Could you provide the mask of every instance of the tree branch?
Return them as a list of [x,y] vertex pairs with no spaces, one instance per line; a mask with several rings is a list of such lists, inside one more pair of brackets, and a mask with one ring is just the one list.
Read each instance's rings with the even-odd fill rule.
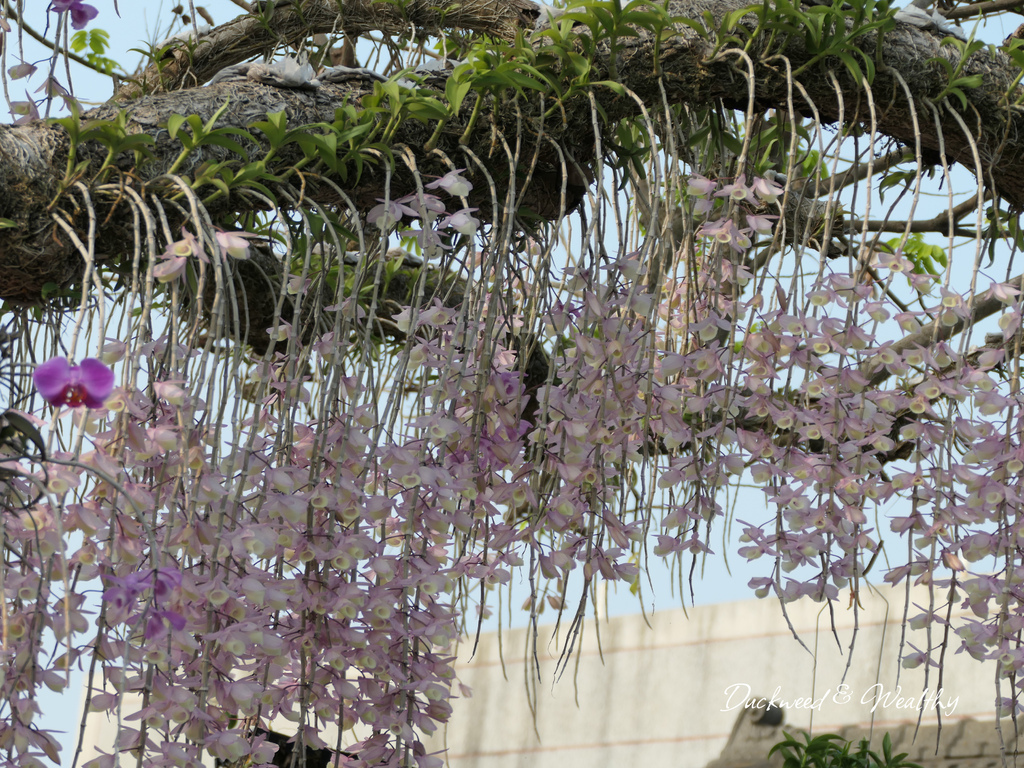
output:
[[[388,140],[407,159],[388,173],[378,150],[368,151],[357,183],[354,168],[338,176],[310,162],[293,144],[280,150],[267,165],[267,178],[294,176],[296,163],[303,164],[303,196],[322,203],[335,204],[342,187],[362,213],[378,203],[390,181],[391,198],[416,190],[415,176],[446,173],[443,158],[451,158],[481,184],[471,204],[489,216],[495,199],[502,208],[510,182],[516,183],[513,213],[523,205],[542,218],[553,219],[574,208],[586,192],[588,168],[595,164],[594,105],[604,113],[608,125],[639,114],[638,104],[668,102],[702,110],[720,105],[747,109],[749,83],[754,83],[753,106],[756,111],[793,106],[822,121],[872,122],[874,129],[910,146],[946,151],[946,156],[991,179],[1010,204],[1024,206],[1024,111],[1004,106],[1018,98],[1017,69],[1004,54],[981,49],[960,67],[960,76],[981,75],[981,86],[963,89],[969,104],[961,116],[948,101],[934,102],[947,89],[946,71],[931,59],[942,56],[958,67],[960,51],[918,28],[899,23],[879,44],[881,63],[868,91],[848,72],[834,70],[825,58],[811,62],[802,38],[770,37],[778,47],[767,49],[768,35],[748,45],[752,70],[725,53],[738,47],[733,42],[718,52],[715,41],[680,23],[669,36],[637,28],[637,37],[619,37],[614,74],[630,98],[597,84],[583,93],[567,73],[561,87],[579,95],[560,99],[527,91],[498,103],[485,98],[479,116],[473,118],[473,93],[439,130],[436,120],[401,120]],[[0,129],[0,216],[17,222],[0,245],[0,297],[36,302],[45,283],[65,285],[81,271],[81,260],[50,220],[54,202],[62,199],[70,140],[59,126],[36,124]],[[334,122],[337,109],[356,104],[372,92],[372,83],[326,84],[311,92],[243,82],[146,96],[125,105],[126,131],[154,137],[153,160],[140,166],[128,152],[116,158],[121,184],[146,185],[144,199],[163,186],[177,195],[181,189],[161,179],[183,151],[180,142],[171,140],[165,127],[171,114],[196,115],[205,123],[221,110],[217,126],[243,129],[275,112],[285,112],[290,127]],[[281,40],[292,40],[339,24],[338,6],[331,0],[303,3],[301,15],[291,6],[277,7],[268,25],[253,17],[237,19],[201,41],[189,67],[195,82],[228,62],[249,58]],[[427,33],[452,25],[467,28],[494,25],[506,31],[523,23],[516,6],[494,0],[438,13],[425,3],[409,3],[404,17],[391,5],[353,0],[343,4],[345,31],[358,34],[369,29],[404,30],[411,19]],[[719,18],[744,7],[744,0],[671,0],[668,13],[692,19]],[[208,144],[193,150],[178,173],[190,175],[208,163],[239,163],[225,147]],[[102,144],[87,143],[77,148],[78,180],[91,180],[108,153]],[[612,78],[607,54],[599,44],[590,75],[594,83]],[[255,198],[234,194],[215,203],[223,210],[251,211]],[[116,252],[117,214],[104,209],[108,242],[98,252]],[[86,120],[115,120],[120,107],[108,105],[84,115]],[[444,104],[445,74],[430,80],[436,100]],[[259,158],[268,148],[248,141],[249,158]],[[869,33],[858,44],[865,50],[875,50],[877,40]],[[436,129],[438,153],[422,151]],[[121,187],[116,185],[98,198],[119,200]],[[499,137],[517,137],[515,152]],[[545,117],[555,103],[557,118]],[[389,121],[386,105],[379,119]],[[918,134],[910,114],[918,115]],[[903,83],[914,101],[908,103]]]
[[351,37],[376,30],[395,38],[406,36],[413,30],[424,36],[435,36],[454,28],[512,39],[519,29],[532,29],[540,8],[530,0],[464,0],[446,7],[446,13],[439,13],[437,5],[421,0],[402,4],[369,0],[308,0],[303,3],[279,2],[271,12],[262,17],[258,12],[241,16],[213,30],[194,46],[182,44],[146,69],[139,77],[121,86],[112,101],[125,102],[143,95],[202,85],[223,68],[258,57],[266,56],[280,46],[294,46],[314,34],[333,34],[341,30]]
[[[951,209],[940,213],[930,219],[909,221],[910,232],[935,232],[945,234],[949,232],[950,224],[954,225],[953,236],[974,238],[978,234],[971,230],[965,229],[956,225],[966,214],[977,209],[979,196],[975,195]],[[901,233],[907,231],[907,221],[869,220],[866,224],[867,229],[871,231]],[[859,229],[865,226],[863,222],[854,218],[851,222],[852,227]]]
[[[970,301],[971,311],[968,319],[959,319],[954,325],[946,325],[936,320],[891,345],[889,349],[899,355],[915,347],[930,348],[959,334],[976,323],[993,315],[1007,306],[995,295],[986,297],[984,293],[972,297]],[[873,388],[887,380],[892,374],[887,368],[883,367],[869,376],[869,386]],[[1005,283],[1010,286],[1019,287],[1024,279],[1024,274],[1015,277]]]
[[1006,11],[1013,11],[1019,13],[1024,5],[1024,0],[984,0],[980,2],[976,2],[958,6],[945,14],[946,18],[951,20],[976,18],[990,14]]

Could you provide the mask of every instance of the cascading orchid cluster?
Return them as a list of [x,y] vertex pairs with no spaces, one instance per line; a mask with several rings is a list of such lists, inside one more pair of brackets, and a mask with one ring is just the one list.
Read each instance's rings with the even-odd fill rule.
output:
[[[414,239],[426,259],[435,258],[452,247],[449,241],[454,233],[472,238],[479,226],[479,222],[472,214],[478,209],[465,207],[448,214],[446,204],[437,195],[424,192],[416,192],[391,201],[379,200],[379,204],[370,210],[366,220],[383,232],[389,232],[406,218],[419,219],[420,228],[409,228],[398,231],[401,236]],[[453,170],[441,177],[424,185],[425,190],[441,190],[453,197],[465,198],[473,190],[473,185],[462,176],[463,170]]]
[[[123,749],[145,744],[155,764],[188,765],[205,751],[227,760],[250,755],[250,743],[236,720],[260,712],[266,717],[299,712],[311,689],[318,695],[309,717],[347,727],[361,721],[388,735],[368,738],[362,749],[369,763],[388,751],[387,743],[395,733],[415,742],[413,731],[430,733],[447,716],[450,662],[431,648],[443,649],[455,636],[453,613],[442,599],[469,565],[462,564],[449,576],[444,549],[430,549],[411,561],[375,535],[376,528],[404,511],[389,492],[371,495],[351,480],[362,472],[370,450],[365,406],[327,429],[329,459],[317,458],[316,424],[295,426],[296,441],[285,455],[272,449],[277,419],[270,409],[240,426],[264,435],[246,458],[257,465],[224,475],[199,437],[201,427],[182,431],[180,417],[203,407],[191,397],[173,404],[135,391],[122,414],[107,412],[109,430],[96,433],[96,449],[84,464],[122,482],[117,490],[105,485],[65,510],[62,532],[85,534],[85,544],[69,558],[85,581],[101,574],[106,585],[97,641],[106,684],[92,699],[93,711],[116,711],[122,694],[145,691],[148,703],[139,714],[143,727],[125,727],[118,742]],[[57,545],[55,509],[44,504],[8,531],[15,541],[25,539],[25,557],[43,562]],[[30,765],[31,746],[50,752],[48,737],[14,722],[5,726],[26,739],[22,757]],[[15,626],[33,626],[33,616],[41,616],[37,589],[10,613]],[[75,632],[85,632],[95,607],[78,600],[69,610]],[[177,484],[182,496],[161,495],[140,483],[146,476]],[[63,606],[55,605],[44,619],[62,638]],[[395,638],[408,637],[417,647],[414,665]],[[147,552],[161,552],[166,565],[146,567]],[[251,747],[258,763],[270,758],[265,744]],[[172,729],[189,736],[191,748],[168,738]],[[40,642],[27,632],[13,634],[14,644]],[[286,574],[264,570],[274,561],[285,564]],[[60,663],[41,671],[42,679],[59,674]],[[311,727],[306,743],[324,745]],[[315,483],[309,476],[312,466],[324,466]],[[193,692],[209,677],[208,695]],[[262,673],[270,669],[275,682],[268,688]],[[33,552],[33,541],[48,547]],[[12,703],[23,698],[10,690]]]
[[[183,276],[191,258],[195,258],[199,264],[210,265],[210,259],[201,240],[191,233],[183,229],[181,239],[168,244],[163,253],[158,256],[159,261],[153,267],[153,275],[160,283],[170,283]],[[246,232],[218,230],[214,231],[214,241],[222,259],[228,257],[245,261],[249,256],[250,240],[257,236]]]
[[[731,184],[723,185],[698,175],[690,176],[686,193],[695,198],[692,209],[696,215],[709,218],[716,213],[721,217],[712,221],[707,221],[696,231],[697,237],[712,237],[739,253],[746,252],[752,245],[751,234],[770,235],[776,216],[762,212],[765,206],[774,204],[783,193],[783,189],[773,181],[763,177],[756,177],[750,187],[746,185],[746,175],[741,175]],[[737,219],[743,220],[745,226],[737,225]]]
[[[265,765],[275,748],[247,728],[280,717],[297,724],[304,744],[356,753],[348,765],[441,765],[420,739],[446,721],[459,688],[452,666],[453,645],[473,607],[469,597],[509,588],[518,569],[530,583],[527,609],[560,608],[570,575],[635,584],[648,542],[657,557],[705,557],[713,528],[724,518],[723,491],[740,482],[763,489],[767,509],[744,511],[739,554],[766,565],[751,585],[758,595],[825,600],[855,588],[880,543],[875,515],[894,508],[887,535],[906,537],[911,557],[884,577],[952,586],[975,617],[954,627],[969,654],[997,660],[1007,678],[1024,668],[1016,615],[1023,613],[1019,476],[1024,472],[1019,392],[998,376],[1006,355],[1000,343],[971,352],[920,334],[921,343],[898,342],[883,335],[897,326],[910,336],[932,321],[945,328],[970,316],[966,301],[949,286],[936,289],[901,252],[874,257],[870,279],[856,266],[833,261],[805,285],[781,276],[743,286],[751,236],[769,227],[778,188],[764,178],[725,184],[695,176],[689,185],[702,236],[685,268],[652,287],[642,265],[623,255],[614,286],[601,283],[602,267],[576,263],[566,275],[565,288],[539,312],[537,343],[549,350],[551,369],[541,382],[529,380],[518,320],[481,301],[479,314],[432,304],[391,317],[406,335],[401,396],[387,391],[345,333],[329,333],[252,365],[252,376],[269,383],[262,397],[224,399],[217,389],[235,365],[177,337],[122,342],[125,388],[112,392],[114,374],[100,361],[49,361],[35,370],[38,393],[52,406],[68,406],[88,437],[86,450],[57,452],[47,496],[7,520],[4,534],[21,559],[4,574],[8,632],[0,663],[0,741],[15,743],[21,766],[53,751],[52,739],[31,726],[34,686],[60,686],[65,665],[88,661],[100,670],[90,707],[114,715],[124,694],[139,694],[139,710],[122,724],[118,747],[144,750],[147,766],[193,766],[206,754]],[[370,218],[384,232],[413,217],[426,256],[444,249],[453,230],[469,236],[477,226],[467,208],[447,216],[439,198],[426,192],[377,206]],[[153,269],[157,280],[171,282],[213,242],[224,256],[245,257],[239,234],[185,232]],[[1007,307],[999,326],[1006,342],[1019,334],[1019,295],[1015,287],[994,281],[990,293]],[[909,281],[924,309],[894,307],[885,293],[887,282]],[[425,187],[465,197],[471,186],[455,171]],[[64,659],[44,648],[44,627],[71,650]],[[934,663],[934,648],[908,649],[905,664]],[[50,591],[66,575],[77,586],[66,600]],[[992,551],[1005,553],[993,576]]]
[[[841,263],[830,263],[802,298],[787,293],[781,279],[733,310],[731,318],[700,338],[706,343],[678,363],[680,379],[706,377],[709,370],[732,371],[733,376],[705,390],[694,415],[710,404],[722,443],[712,457],[727,472],[745,466],[775,512],[766,519],[745,521],[739,551],[746,559],[770,558],[767,575],[749,583],[759,596],[775,594],[785,600],[838,598],[840,588],[854,591],[884,532],[872,530],[879,509],[897,509],[887,528],[909,541],[911,560],[883,574],[891,584],[910,579],[949,591],[954,607],[968,608],[976,618],[959,618],[954,626],[965,650],[978,659],[996,659],[1007,679],[1024,671],[1020,626],[1011,617],[1024,614],[1024,602],[1017,588],[1024,566],[1017,542],[1024,533],[1019,515],[1021,471],[1024,467],[1019,392],[1001,376],[1007,346],[1020,337],[1019,286],[993,281],[988,294],[1005,305],[998,324],[1003,336],[974,351],[933,340],[940,331],[971,320],[969,302],[949,286],[935,286],[935,279],[899,252],[877,254],[871,264],[880,283],[863,271],[843,273]],[[695,176],[687,191],[696,197],[695,211],[710,217],[719,198],[742,204],[771,203],[780,190],[745,186],[742,177],[729,186]],[[697,232],[741,255],[761,223],[747,219],[748,228],[737,227],[735,214],[703,225]],[[694,483],[709,472],[703,454],[672,459],[661,484]],[[912,311],[893,303],[884,291],[895,280],[919,293],[924,310]],[[938,647],[907,650],[904,666],[937,665]],[[661,535],[658,552],[683,550],[683,537]],[[1020,682],[1000,704],[1004,714],[1019,710]],[[889,319],[898,324],[902,341],[887,340],[881,333]],[[732,329],[735,345],[716,344],[716,332],[723,327]],[[911,620],[916,627],[942,609],[940,605]],[[686,519],[683,507],[666,519],[673,524]]]

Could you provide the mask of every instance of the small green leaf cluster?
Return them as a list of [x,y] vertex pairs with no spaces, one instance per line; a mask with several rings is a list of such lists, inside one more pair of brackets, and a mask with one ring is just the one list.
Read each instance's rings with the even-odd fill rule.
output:
[[982,239],[986,243],[989,259],[988,267],[994,264],[1001,247],[1007,240],[1018,250],[1024,248],[1024,231],[1019,214],[994,206],[989,206],[986,210],[986,224],[983,228]]
[[[913,264],[915,274],[927,274],[939,277],[948,266],[948,257],[945,249],[940,246],[926,243],[922,233],[915,232],[910,234],[902,246],[903,256]],[[901,238],[893,238],[886,243],[894,251],[900,247]]]
[[[614,167],[625,169],[631,166],[633,171],[641,178],[647,178],[646,162],[651,153],[652,149],[646,122],[640,117],[622,119],[614,127],[612,133],[614,138],[608,136],[605,140],[606,146],[613,151],[610,164]],[[624,178],[623,184],[627,183]]]
[[[1020,105],[1024,99],[1024,89],[1019,88],[1024,76],[1024,40],[1014,38],[999,49],[1012,60],[1014,64],[1020,71],[1010,86],[1006,89],[1005,102],[1015,105]],[[990,46],[994,58],[996,51],[995,46]]]
[[907,753],[893,754],[890,735],[886,733],[883,739],[881,756],[872,750],[867,739],[862,739],[855,750],[852,743],[835,734],[824,734],[813,738],[803,733],[803,742],[784,732],[785,739],[774,746],[769,753],[769,757],[779,751],[783,758],[783,768],[920,768],[920,766],[907,760]]
[[126,113],[122,111],[112,120],[82,120],[76,111],[70,117],[53,119],[53,123],[60,125],[67,131],[70,141],[68,159],[65,175],[65,188],[82,178],[91,165],[91,161],[87,159],[79,159],[79,148],[86,143],[97,143],[107,148],[107,154],[93,178],[97,182],[102,182],[110,172],[117,157],[123,153],[129,152],[134,154],[135,166],[141,165],[153,156],[151,148],[154,143],[153,137],[143,133],[129,132]]
[[[748,50],[757,33],[762,27],[762,13],[763,7],[759,4],[752,4],[727,12],[717,23],[710,11],[705,11],[703,17],[707,30],[714,30],[715,47],[713,51],[714,56],[727,45],[736,45]],[[758,15],[758,24],[756,29],[752,30],[746,26],[739,24],[742,19],[752,13]],[[689,25],[699,33],[706,37],[705,29],[692,20]]]
[[563,35],[570,31],[586,55],[593,61],[599,43],[607,42],[609,49],[609,73],[613,82],[617,77],[617,55],[620,48],[619,39],[631,37],[640,37],[640,30],[646,30],[651,33],[656,43],[660,43],[664,35],[671,32],[675,20],[669,15],[667,3],[658,3],[647,0],[633,0],[624,6],[620,0],[583,0],[582,2],[572,3],[566,13],[558,19],[558,25]]
[[892,187],[902,184],[908,187],[913,186],[917,181],[921,169],[916,166],[906,170],[891,170],[883,177],[879,183],[879,189],[881,200],[885,199],[885,191]]
[[[203,198],[204,204],[229,195],[237,188],[253,189],[269,199],[277,199],[270,187],[302,171],[307,173],[330,172],[351,185],[357,182],[367,162],[376,162],[380,156],[390,157],[389,147],[380,141],[381,123],[376,113],[350,104],[336,110],[334,121],[289,128],[284,112],[272,113],[245,128],[217,125],[228,107],[226,103],[205,121],[196,115],[171,115],[166,122],[167,134],[181,145],[181,150],[167,169],[167,174],[181,174],[187,160],[203,147],[217,147],[226,151],[224,159],[200,163],[185,180],[197,191],[208,185],[214,189]],[[63,189],[78,181],[100,184],[117,172],[117,159],[125,153],[134,154],[132,166],[139,169],[154,159],[154,136],[133,130],[125,110],[108,120],[83,120],[78,113],[51,121],[63,127],[69,137],[69,149]],[[97,166],[94,146],[87,155],[82,148],[87,144],[106,147],[105,157]],[[303,156],[297,160],[292,155],[284,162],[273,163],[288,148],[297,148]],[[260,150],[258,157],[249,157],[257,146]]]
[[72,51],[81,55],[97,70],[107,75],[113,74],[115,70],[120,69],[120,65],[114,60],[109,58],[104,55],[109,48],[109,33],[104,30],[96,28],[89,30],[81,30],[73,33],[69,42],[69,46]]
[[204,123],[197,115],[184,116],[175,114],[168,118],[167,129],[171,138],[179,141],[184,148],[168,170],[169,174],[177,173],[179,169],[192,152],[203,146],[219,146],[233,153],[247,162],[248,156],[241,144],[235,140],[232,136],[249,136],[243,129],[225,126],[218,128],[216,122],[228,108],[228,101]]
[[[176,174],[192,153],[204,146],[219,146],[232,154],[229,160],[202,164],[194,175],[193,186],[198,188],[206,184],[216,187],[217,192],[204,202],[229,194],[238,185],[257,189],[263,194],[273,198],[272,191],[261,182],[283,181],[302,169],[315,171],[325,168],[345,181],[356,182],[369,158],[368,148],[387,154],[388,147],[376,138],[379,128],[372,113],[350,104],[336,110],[335,121],[288,128],[285,112],[270,113],[265,120],[251,124],[249,128],[260,132],[265,139],[261,143],[250,130],[229,126],[216,126],[228,106],[227,102],[204,123],[197,115],[172,115],[166,124],[170,136],[181,143],[183,149],[167,171]],[[289,163],[287,169],[276,174],[271,171],[273,161],[285,148],[295,146],[303,153],[303,159]],[[126,149],[127,140],[133,138],[145,144],[152,143],[148,136],[132,135],[111,148],[111,157]],[[245,146],[262,145],[264,151],[259,159],[251,160]],[[90,138],[109,143],[103,135]],[[117,122],[123,124],[123,114]]]
[[[460,141],[466,142],[479,116],[485,96],[509,89],[522,93],[525,88],[545,92],[551,84],[537,80],[532,75],[540,76],[535,69],[512,56],[501,54],[507,44],[497,49],[487,48],[481,43],[472,49],[466,62],[457,66],[447,80],[445,88],[445,100],[437,99],[430,89],[405,86],[397,77],[383,83],[375,83],[373,93],[363,98],[362,105],[367,112],[380,116],[383,126],[379,150],[384,152],[393,139],[396,131],[406,120],[415,119],[426,125],[436,121],[437,125],[425,145],[427,152],[434,150],[446,124],[460,113],[464,100],[471,90],[477,92],[477,99],[468,125]],[[416,73],[402,72],[399,77],[417,77]]]
[[963,89],[970,88],[976,88],[982,85],[983,79],[982,74],[962,75],[964,68],[969,58],[978,51],[986,47],[985,43],[975,40],[964,42],[952,37],[946,37],[943,41],[943,45],[952,45],[959,49],[960,55],[955,65],[943,56],[930,58],[928,62],[937,64],[945,70],[948,80],[946,86],[933,100],[940,101],[951,96],[957,98],[960,102],[961,108],[966,111],[968,107],[968,99]]
[[393,79],[383,83],[374,83],[374,93],[363,98],[363,104],[365,108],[387,118],[382,134],[382,142],[390,143],[399,127],[408,119],[415,119],[426,124],[435,120],[445,120],[450,114],[450,110],[443,102],[416,89],[408,89]]
[[[216,127],[216,121],[227,107],[227,103],[204,124],[196,115],[184,117],[175,115],[168,120],[168,132],[182,143],[182,151],[169,172],[174,172],[196,148],[206,145],[221,146],[236,157],[217,163],[205,163],[195,172],[194,187],[210,184],[218,190],[204,202],[228,195],[236,187],[252,187],[273,200],[274,194],[263,182],[280,182],[303,170],[314,171],[325,169],[351,184],[357,181],[369,157],[366,150],[374,148],[387,154],[387,147],[373,141],[376,127],[373,113],[348,105],[337,109],[333,123],[318,123],[289,128],[285,112],[269,113],[266,119],[252,124],[248,128],[260,132],[265,139],[262,143],[248,130],[232,127]],[[300,160],[289,163],[284,171],[273,172],[273,162],[285,148],[294,146],[304,154]],[[258,144],[264,149],[260,157],[251,161],[243,143]]]
[[[143,71],[155,66],[158,73],[162,73],[165,66],[175,61],[173,53],[177,51],[182,51],[189,62],[191,62],[199,45],[209,45],[209,41],[202,38],[197,39],[191,36],[175,37],[156,43],[147,43],[140,47],[132,48],[128,51],[138,53],[143,57],[144,66]],[[125,82],[134,84],[138,89],[138,95],[147,95],[151,91],[149,80],[145,77],[140,78],[126,77]],[[163,81],[159,78],[157,82]]]
[[[816,5],[806,9],[792,0],[766,0],[751,9],[758,15],[758,27],[751,39],[757,38],[757,32],[764,32],[768,38],[763,50],[771,51],[791,40],[801,39],[809,58],[793,71],[793,76],[798,75],[828,58],[835,58],[842,62],[853,79],[859,84],[874,81],[882,35],[895,27],[895,9],[890,7],[888,0],[866,0],[862,2],[847,3],[842,0],[833,0],[832,5]],[[859,39],[872,32],[877,34],[878,45],[874,51],[865,50]]]
[[[454,68],[445,85],[444,100],[437,98],[433,90],[415,85],[411,87],[401,81],[423,77],[415,72],[404,71],[385,83],[375,83],[373,93],[362,98],[363,112],[376,116],[380,124],[379,150],[385,153],[402,123],[412,118],[427,125],[436,122],[435,129],[423,148],[429,152],[435,148],[446,125],[460,114],[467,96],[473,91],[477,96],[459,143],[467,144],[489,97],[495,104],[533,92],[553,96],[556,103],[562,97],[561,78],[553,71],[551,51],[538,54],[520,34],[513,42],[486,40],[477,41],[467,52],[465,61]],[[589,66],[579,60],[581,71],[589,71]]]
[[562,80],[552,64],[557,57],[552,57],[552,52],[556,49],[565,54],[564,60],[571,60],[567,53],[569,44],[535,50],[519,34],[513,43],[480,41],[470,51],[464,69],[460,73],[459,88],[465,88],[462,97],[471,90],[476,92],[476,99],[470,119],[459,142],[466,143],[478,119],[485,101],[489,96],[497,104],[512,98],[524,97],[529,92],[537,92],[553,99],[556,105],[567,97]]

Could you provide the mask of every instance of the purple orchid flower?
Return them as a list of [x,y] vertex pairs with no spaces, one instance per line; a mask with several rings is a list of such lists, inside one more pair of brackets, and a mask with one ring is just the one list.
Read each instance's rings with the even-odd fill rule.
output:
[[182,575],[179,570],[172,568],[157,568],[152,573],[152,582],[154,597],[158,605],[163,603],[173,590],[181,586],[182,580]]
[[688,180],[686,192],[690,195],[697,196],[704,196],[715,192],[718,187],[718,183],[708,179],[698,174],[693,174]]
[[721,190],[715,193],[715,197],[728,197],[738,202],[756,203],[752,189],[745,184],[745,175],[741,174],[733,184],[723,186]]
[[113,586],[104,593],[104,598],[108,600],[135,600],[147,589],[152,588],[156,604],[160,605],[165,601],[172,591],[182,584],[182,573],[175,568],[159,568],[138,571],[122,577],[109,576],[105,577]]
[[168,627],[174,631],[180,631],[186,626],[186,620],[182,615],[176,612],[168,610],[158,610],[152,612],[147,620],[144,636],[147,640],[162,636],[166,633]]
[[98,10],[94,7],[85,3],[80,0],[52,0],[51,5],[51,9],[59,13],[70,12],[72,23],[72,27],[77,30],[81,30],[93,19],[98,15]]
[[33,379],[37,390],[47,403],[54,406],[64,406],[77,407],[83,405],[89,408],[101,408],[113,390],[114,378],[113,372],[99,360],[92,358],[85,358],[80,365],[71,365],[64,357],[56,357],[38,366],[34,372]]

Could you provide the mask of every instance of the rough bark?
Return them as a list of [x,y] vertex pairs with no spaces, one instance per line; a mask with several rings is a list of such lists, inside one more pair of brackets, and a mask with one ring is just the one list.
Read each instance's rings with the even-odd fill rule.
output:
[[[967,91],[968,107],[930,102],[946,85],[945,70],[930,59],[941,56],[956,64],[960,52],[929,33],[902,24],[883,38],[877,77],[868,89],[854,80],[840,63],[823,59],[790,82],[788,74],[808,59],[802,40],[775,40],[775,48],[766,50],[767,40],[755,40],[748,48],[752,71],[730,44],[716,54],[714,42],[682,24],[656,47],[647,32],[621,39],[615,69],[618,80],[633,92],[631,98],[597,86],[592,96],[611,120],[636,114],[644,102],[657,117],[664,101],[701,108],[719,105],[747,109],[749,81],[754,83],[754,111],[786,107],[791,100],[796,110],[827,122],[860,123],[911,147],[918,139],[911,116],[916,113],[922,149],[945,151],[947,157],[978,173],[1013,205],[1024,203],[1024,177],[1019,166],[1024,147],[1024,116],[1013,106],[1016,68],[1004,53],[981,50],[964,63],[962,75],[982,74],[982,86]],[[473,97],[444,129],[437,147],[478,181],[476,200],[484,216],[506,207],[509,185],[530,184],[508,199],[552,220],[581,201],[596,147],[592,109],[587,95],[565,102],[559,120],[541,117],[552,100],[523,96],[485,109],[464,147],[459,141],[467,125]],[[143,132],[155,138],[154,160],[139,167],[128,153],[117,159],[117,181],[101,189],[89,182],[107,151],[97,144],[79,146],[77,159],[88,161],[75,178],[89,188],[100,222],[97,258],[116,258],[125,252],[133,227],[121,186],[130,184],[145,196],[177,189],[164,175],[182,148],[163,127],[172,114],[195,114],[205,121],[227,103],[217,125],[245,127],[273,112],[285,111],[290,126],[333,121],[336,107],[358,102],[371,88],[325,85],[314,91],[289,90],[252,83],[230,83],[148,95],[122,105],[102,107],[84,115],[86,120],[109,120],[124,108],[129,132]],[[80,189],[64,181],[70,142],[62,127],[38,123],[0,129],[0,215],[17,223],[0,242],[0,298],[36,303],[46,282],[65,286],[81,271],[81,258],[53,219],[56,211],[78,230],[86,232],[89,212]],[[415,189],[415,175],[446,172],[441,154],[421,150],[435,126],[405,119],[393,139],[397,167],[389,175],[383,161],[367,166],[356,185],[339,177],[308,175],[302,180],[305,198],[336,204],[339,185],[362,213],[388,194],[394,197]],[[329,27],[355,32],[398,23],[375,10],[382,4],[345,3],[340,16],[329,2],[303,4],[304,27],[284,22],[295,10],[279,9],[273,29],[285,38]],[[459,24],[471,29],[488,18],[502,30],[530,19],[519,0],[508,6],[491,5],[429,22],[416,17],[426,30]],[[741,6],[740,0],[671,0],[669,14],[700,20],[707,11],[716,19]],[[179,173],[187,175],[205,163],[231,160],[230,153],[215,145],[195,150]],[[232,47],[215,65],[229,64],[268,44],[249,29],[254,19],[233,22],[253,38],[250,47]],[[285,173],[301,156],[285,151],[268,164],[270,173]],[[216,205],[253,206],[252,198],[234,195]],[[213,58],[192,71],[197,82],[210,76]],[[608,60],[596,62],[593,81],[608,77]],[[444,76],[433,79],[439,100],[444,98]],[[875,50],[874,37],[863,37],[864,50]],[[250,160],[262,150],[249,145]]]
[[172,91],[203,84],[224,67],[269,53],[280,45],[292,45],[314,34],[346,34],[354,37],[367,32],[378,32],[396,38],[406,35],[413,29],[424,36],[434,36],[452,30],[485,33],[498,37],[513,38],[517,29],[531,28],[539,15],[538,6],[530,0],[469,0],[455,4],[450,13],[438,14],[438,4],[416,0],[403,5],[401,10],[394,4],[369,0],[307,0],[302,4],[281,0],[269,13],[241,16],[201,37],[196,45],[181,43],[168,47],[160,63],[145,70],[140,77],[124,83],[113,99],[120,102],[161,91]]

